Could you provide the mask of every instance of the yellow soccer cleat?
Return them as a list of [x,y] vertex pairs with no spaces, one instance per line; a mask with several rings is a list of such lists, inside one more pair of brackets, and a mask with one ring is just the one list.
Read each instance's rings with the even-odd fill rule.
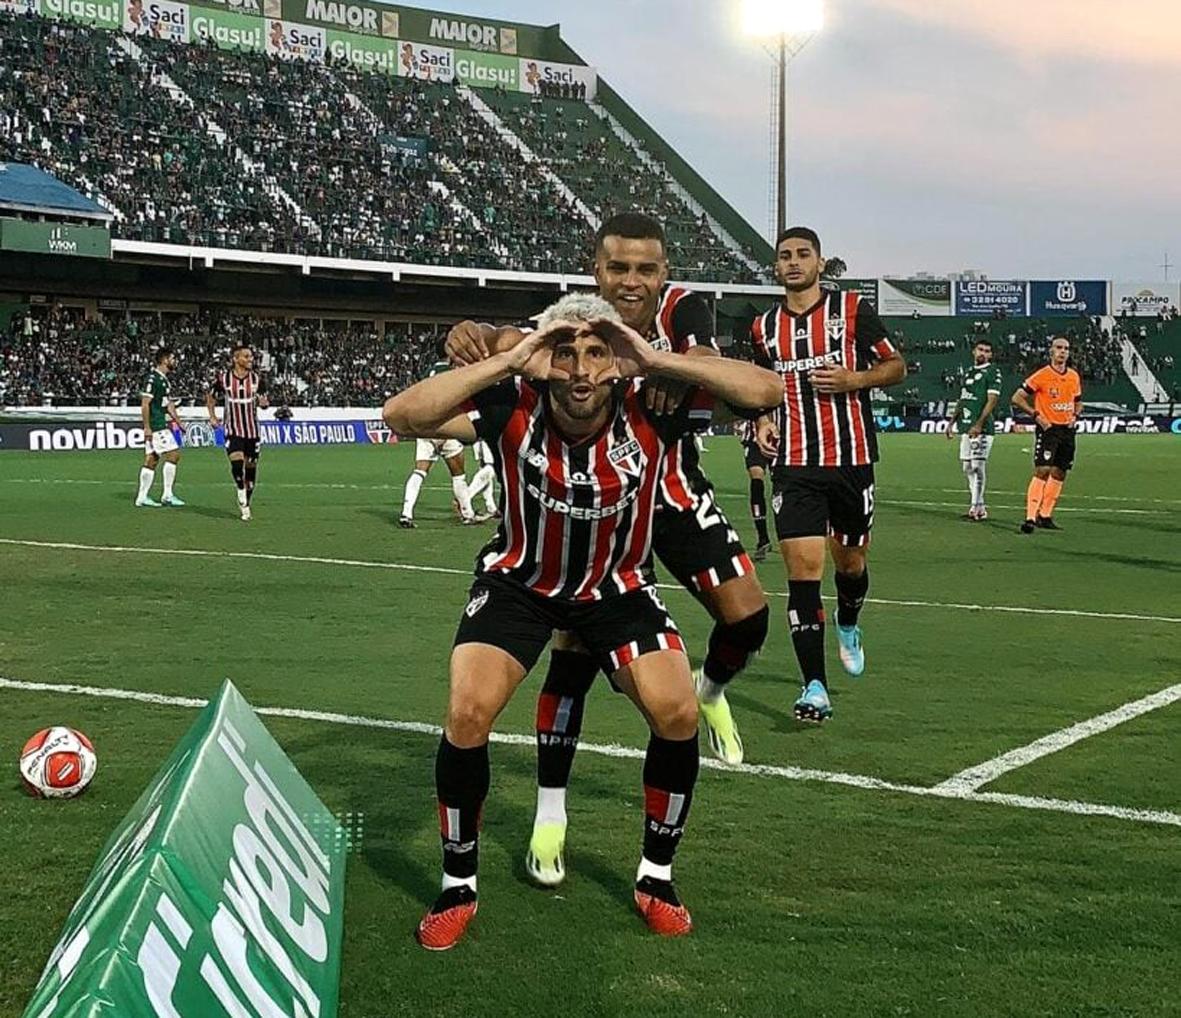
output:
[[525,862],[527,872],[532,880],[543,887],[555,887],[561,884],[565,878],[564,849],[567,826],[566,822],[549,822],[535,824]]
[[[709,743],[712,752],[721,761],[730,765],[742,764],[744,757],[744,748],[724,692],[712,702],[707,702],[698,696],[700,717],[704,720]],[[694,673],[695,687],[700,689],[702,672],[699,668]]]

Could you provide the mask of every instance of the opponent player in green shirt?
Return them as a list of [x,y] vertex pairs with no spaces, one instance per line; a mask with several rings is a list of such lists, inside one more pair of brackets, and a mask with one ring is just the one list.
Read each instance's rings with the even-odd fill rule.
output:
[[[135,503],[136,507],[183,506],[184,502],[174,494],[173,489],[180,452],[178,440],[168,425],[170,418],[178,430],[183,429],[170,394],[170,384],[168,376],[176,362],[175,354],[168,347],[161,347],[155,354],[155,365],[141,393],[141,409],[145,442],[145,461],[140,473],[139,491]],[[162,501],[157,502],[148,495],[154,480],[156,466],[162,456],[164,460]]]
[[963,378],[959,397],[949,408],[946,434],[949,440],[958,434],[960,438],[960,457],[970,494],[970,507],[964,519],[981,522],[989,517],[985,503],[986,468],[994,438],[995,428],[992,416],[1002,388],[1002,376],[999,368],[991,363],[993,354],[990,340],[982,337],[973,346],[973,366],[968,369]]

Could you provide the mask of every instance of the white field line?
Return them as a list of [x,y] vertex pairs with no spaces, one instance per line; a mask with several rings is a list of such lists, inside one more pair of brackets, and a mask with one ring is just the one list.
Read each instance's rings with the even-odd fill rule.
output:
[[962,791],[973,792],[1011,771],[1021,768],[1043,757],[1057,752],[1094,735],[1100,734],[1128,721],[1181,700],[1181,684],[1176,684],[1107,712],[1049,734],[1026,745],[1005,753],[953,775],[935,788],[951,792]]
[[[234,559],[300,563],[451,575],[474,578],[471,570],[395,562],[224,550],[119,546],[0,538],[0,545],[119,554],[133,554]],[[1090,611],[1060,608],[944,602],[905,599],[869,598],[868,603],[897,607],[909,607],[1070,617],[1181,624],[1181,617]],[[683,589],[679,584],[657,584],[661,590],[678,591]],[[771,596],[785,598],[786,592],[770,591]]]
[[[266,488],[377,491],[403,491],[405,482],[383,484],[364,484],[341,482],[298,482],[266,481]],[[4,483],[105,486],[128,488],[128,481],[104,479],[11,477],[0,479]],[[1070,500],[1128,503],[1135,505],[1169,505],[1181,507],[1181,500],[1075,494],[1071,493]],[[904,501],[891,499],[888,495],[877,500],[877,504],[888,504],[933,507],[960,507],[963,502],[925,501]],[[1062,511],[1107,513],[1124,512],[1167,514],[1168,510],[1121,510],[1098,507],[1061,506]],[[226,488],[232,486],[230,481],[202,481],[189,479],[184,482],[186,486],[207,488],[211,487]],[[922,492],[927,491],[948,494],[967,494],[956,488],[913,487],[907,485],[906,491]],[[719,497],[735,501],[744,500],[748,497],[740,493],[719,492]],[[1023,496],[1023,491],[991,489],[989,494]],[[447,492],[453,491],[449,485],[424,485],[424,490]],[[991,506],[997,510],[1024,509],[1024,504],[1011,506]]]
[[[869,776],[796,767],[758,764],[726,765],[715,759],[702,757],[701,766],[708,769],[750,776],[832,784],[867,790],[970,802],[988,803],[1012,807],[1087,816],[1101,816],[1137,822],[1181,827],[1181,813],[1041,797],[979,792],[969,789],[919,786],[892,782]],[[18,681],[0,677],[0,689],[92,697],[188,708],[203,708],[209,702],[204,699],[82,685]],[[264,706],[253,708],[257,714],[331,724],[436,736],[441,733],[440,727],[432,724],[284,707]],[[579,742],[580,751],[618,759],[643,759],[646,755],[643,749],[615,744]],[[489,740],[500,744],[535,747],[535,735],[493,732]]]

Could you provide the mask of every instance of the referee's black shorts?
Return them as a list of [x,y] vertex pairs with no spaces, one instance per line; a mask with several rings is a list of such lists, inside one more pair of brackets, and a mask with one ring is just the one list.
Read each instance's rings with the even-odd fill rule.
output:
[[1053,425],[1045,429],[1037,426],[1034,453],[1034,467],[1055,467],[1065,472],[1072,468],[1076,449],[1076,433],[1073,427],[1068,425]]

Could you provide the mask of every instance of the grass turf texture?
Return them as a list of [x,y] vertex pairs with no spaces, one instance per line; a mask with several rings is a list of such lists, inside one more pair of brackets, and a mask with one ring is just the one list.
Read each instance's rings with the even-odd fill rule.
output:
[[[496,745],[482,854],[481,909],[468,940],[448,957],[427,956],[410,935],[438,884],[432,737],[271,718],[263,719],[332,810],[364,814],[364,841],[349,863],[342,1015],[451,1015],[463,1000],[501,1014],[1146,1014],[1178,1013],[1174,976],[1181,933],[1181,860],[1177,828],[704,771],[677,873],[699,929],[686,942],[658,942],[630,911],[630,885],[640,838],[639,762],[583,753],[574,767],[568,883],[555,895],[527,887],[521,862],[533,810],[532,751]],[[137,457],[127,454],[0,454],[0,538],[335,558],[457,569],[455,575],[288,561],[109,553],[0,544],[0,676],[208,697],[228,675],[253,703],[437,722],[446,696],[446,659],[473,555],[489,532],[456,525],[442,467],[431,473],[413,533],[394,526],[412,448],[267,449],[252,524],[240,523],[224,457],[214,450],[187,450],[176,482],[185,510],[133,510]],[[934,784],[967,767],[1178,681],[1181,627],[1166,623],[870,604],[863,619],[869,664],[864,680],[845,679],[829,639],[836,718],[825,729],[801,728],[789,716],[797,685],[779,597],[769,646],[731,693],[750,761],[854,772],[903,783]],[[953,444],[934,436],[889,436],[879,470],[871,597],[1176,616],[1181,550],[1180,444],[1171,436],[1084,437],[1057,516],[1065,532],[1017,535],[1029,462],[1026,436],[1000,436],[992,456],[989,524],[960,522],[966,499]],[[0,792],[8,864],[0,873],[0,1017],[19,1014],[102,843],[194,716],[189,710],[0,689],[0,758],[13,767]],[[1181,806],[1176,704],[1005,775],[987,790],[1175,810]],[[49,723],[75,724],[95,739],[101,766],[93,789],[74,803],[37,803],[21,795],[13,766],[22,740]],[[599,686],[591,697],[584,739],[643,746],[644,728],[630,705]],[[752,539],[738,443],[718,437],[704,461],[734,522]],[[710,625],[689,595],[667,591],[667,601],[699,659]],[[543,661],[501,719],[498,730],[528,734]],[[780,563],[760,567],[768,592],[784,590]]]

